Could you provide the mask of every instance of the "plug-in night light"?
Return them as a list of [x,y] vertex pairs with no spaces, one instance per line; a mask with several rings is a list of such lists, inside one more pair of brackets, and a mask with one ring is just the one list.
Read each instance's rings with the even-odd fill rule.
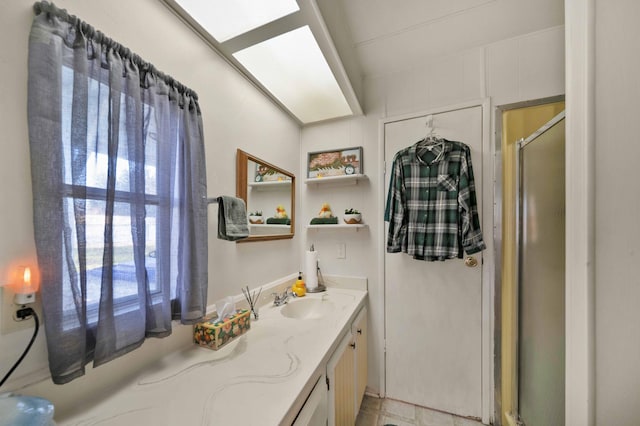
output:
[[20,266],[17,271],[15,279],[10,286],[15,293],[14,298],[14,303],[21,305],[29,304],[35,302],[35,297],[39,287],[38,278],[32,272],[31,268],[27,266]]

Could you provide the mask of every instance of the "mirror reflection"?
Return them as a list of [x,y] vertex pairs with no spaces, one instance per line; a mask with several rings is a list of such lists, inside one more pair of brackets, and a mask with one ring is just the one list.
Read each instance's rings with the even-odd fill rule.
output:
[[250,234],[249,238],[237,242],[270,240],[277,239],[292,238],[294,233],[294,224],[295,176],[291,173],[239,149],[237,149],[237,196],[246,202]]

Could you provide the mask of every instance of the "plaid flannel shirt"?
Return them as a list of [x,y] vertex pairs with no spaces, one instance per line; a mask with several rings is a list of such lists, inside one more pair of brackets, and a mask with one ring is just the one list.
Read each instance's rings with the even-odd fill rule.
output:
[[404,252],[412,256],[416,259],[432,261],[463,257],[463,249],[468,254],[476,253],[486,248],[482,236],[477,209],[474,180],[469,147],[461,142],[442,140],[443,142],[429,145],[419,142],[398,152],[394,157],[385,214],[385,220],[389,222],[387,245],[387,253]]

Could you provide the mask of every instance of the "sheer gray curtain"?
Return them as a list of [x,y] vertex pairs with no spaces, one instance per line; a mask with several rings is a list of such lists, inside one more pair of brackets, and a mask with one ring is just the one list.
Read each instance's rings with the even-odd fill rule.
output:
[[140,346],[146,337],[163,337],[171,334],[171,319],[180,319],[183,324],[195,322],[205,314],[207,295],[207,224],[206,179],[202,121],[196,94],[79,19],[47,2],[34,4],[35,13],[29,43],[28,113],[33,187],[35,240],[42,283],[41,288],[51,374],[55,383],[65,383],[84,374],[85,365],[93,360],[94,367],[107,362]]

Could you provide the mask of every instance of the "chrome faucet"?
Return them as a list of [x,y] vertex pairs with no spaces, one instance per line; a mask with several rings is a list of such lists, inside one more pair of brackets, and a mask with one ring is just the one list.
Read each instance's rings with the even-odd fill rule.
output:
[[290,289],[287,289],[281,294],[275,292],[271,294],[274,296],[274,300],[273,305],[276,306],[280,306],[286,304],[288,301],[290,294],[293,295],[293,294]]

